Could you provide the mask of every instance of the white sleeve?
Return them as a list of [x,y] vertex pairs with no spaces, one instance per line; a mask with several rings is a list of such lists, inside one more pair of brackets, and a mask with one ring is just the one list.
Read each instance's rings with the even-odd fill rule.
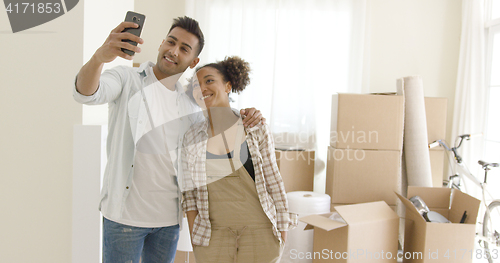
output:
[[[100,77],[98,90],[94,94],[87,96],[82,94],[78,92],[75,84],[73,90],[73,96],[76,101],[83,104],[94,105],[104,104],[116,100],[120,95],[122,91],[124,85],[127,81],[127,71],[125,66],[119,66],[107,70],[102,73]],[[76,78],[75,83],[76,85]]]

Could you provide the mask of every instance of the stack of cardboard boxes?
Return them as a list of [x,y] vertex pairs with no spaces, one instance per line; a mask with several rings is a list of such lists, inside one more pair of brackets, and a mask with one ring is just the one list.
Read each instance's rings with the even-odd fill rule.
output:
[[[339,222],[331,219],[331,214],[310,216],[300,219],[308,224],[308,228],[315,229],[313,262],[396,262],[397,258],[406,262],[471,262],[474,257],[474,236],[479,200],[461,192],[442,187],[445,152],[442,148],[430,149],[431,167],[434,187],[408,187],[407,197],[418,195],[426,202],[431,211],[439,212],[452,223],[430,223],[425,221],[409,200],[401,195],[401,163],[403,140],[404,102],[402,96],[389,95],[337,94],[333,96],[332,107],[331,140],[328,150],[326,193],[331,196],[332,210],[337,212],[345,222]],[[426,113],[429,143],[439,139],[444,139],[446,135],[447,100],[443,98],[425,98]],[[401,223],[405,225],[404,234],[404,251],[397,252],[398,218],[394,211],[396,203],[401,201],[406,210]]]
[[401,193],[401,161],[403,141],[404,117],[404,96],[390,95],[350,94],[334,94],[332,101],[331,128],[330,144],[328,151],[326,182],[326,193],[330,195],[333,206],[379,201],[384,201],[394,209],[397,199],[394,192]]
[[[393,192],[401,193],[401,163],[404,127],[404,97],[395,95],[347,94],[334,94],[332,101],[331,140],[328,149],[326,184],[326,193],[332,197],[332,205],[349,204],[376,201],[384,201],[389,205],[394,208],[397,199]],[[426,113],[429,143],[439,139],[445,139],[446,131],[447,98],[425,98]],[[434,187],[441,187],[443,179],[445,152],[442,147],[430,149],[431,167]]]
[[339,222],[331,219],[332,213],[323,215],[312,215],[299,219],[308,224],[308,228],[314,228],[314,252],[311,256],[314,262],[396,262],[398,250],[399,217],[394,211],[397,199],[395,192],[401,193],[401,163],[403,136],[404,101],[402,96],[391,95],[335,94],[332,100],[332,113],[330,145],[328,151],[326,182],[326,193],[331,196],[332,208],[345,222]]
[[[417,262],[441,262],[471,262],[471,258],[460,258],[449,256],[454,247],[471,252],[473,248],[474,228],[479,201],[467,195],[447,188],[408,187],[408,197],[418,195],[427,200],[432,211],[438,211],[453,223],[449,224],[426,223],[409,201],[402,196],[401,163],[403,140],[404,112],[404,97],[395,95],[341,94],[335,94],[332,101],[331,141],[328,150],[326,189],[332,200],[332,210],[338,213],[346,222],[339,222],[331,219],[332,214],[314,215],[299,219],[315,230],[313,262],[333,261],[350,262],[396,262],[396,258]],[[439,139],[444,139],[446,135],[447,100],[443,98],[425,98],[429,143]],[[430,149],[431,167],[434,187],[442,187],[445,152],[442,148]],[[396,204],[401,201],[406,208],[406,214],[402,222],[406,225],[404,254],[397,251],[398,228],[399,220],[395,212]],[[465,209],[471,213],[464,224],[458,223]]]

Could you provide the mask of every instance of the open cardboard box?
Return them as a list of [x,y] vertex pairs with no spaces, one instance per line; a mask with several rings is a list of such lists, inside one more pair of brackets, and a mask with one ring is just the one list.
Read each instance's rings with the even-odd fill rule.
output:
[[334,207],[339,215],[344,219],[346,223],[333,220],[328,218],[332,213],[320,215],[311,215],[298,219],[307,224],[306,229],[314,229],[313,250],[313,255],[310,255],[314,262],[396,262],[398,249],[398,234],[399,218],[395,212],[383,201],[341,206]]
[[[452,222],[450,223],[442,223],[426,222],[413,205],[408,199],[396,193],[406,208],[405,224],[404,253],[404,262],[471,262],[475,256],[474,245],[476,222],[480,202],[479,200],[456,189],[431,187],[415,187],[409,186],[407,197],[420,196],[429,208],[431,210],[439,213]],[[465,223],[459,223],[462,218],[464,211],[467,211],[467,217]]]
[[[351,205],[356,203],[332,203],[330,206],[330,211],[336,211],[335,207],[340,206],[347,205]],[[397,209],[396,211],[397,206],[395,205],[389,205],[390,208],[397,213]]]

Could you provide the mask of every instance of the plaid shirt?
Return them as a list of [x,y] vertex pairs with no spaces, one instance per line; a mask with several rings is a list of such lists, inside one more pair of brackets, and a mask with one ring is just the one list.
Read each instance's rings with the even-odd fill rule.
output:
[[[286,231],[293,228],[297,225],[297,215],[293,213],[288,213],[288,204],[283,182],[277,166],[273,139],[266,124],[259,124],[251,128],[244,128],[247,133],[246,139],[251,156],[255,172],[255,180],[256,188],[260,202],[264,212],[272,223],[274,235],[280,239],[280,231]],[[208,136],[208,119],[204,122],[194,124],[185,134],[182,152],[182,164],[184,171],[183,199],[182,204],[184,211],[198,210],[198,215],[195,219],[193,228],[192,239],[192,244],[203,246],[208,246],[211,235],[211,224],[209,218],[209,214],[208,193],[205,162],[206,162],[206,151]]]

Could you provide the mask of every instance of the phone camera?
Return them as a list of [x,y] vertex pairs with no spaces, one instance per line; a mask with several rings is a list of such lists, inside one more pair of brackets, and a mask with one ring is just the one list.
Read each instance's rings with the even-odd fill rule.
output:
[[132,18],[133,22],[140,22],[140,18],[139,18],[135,16]]

